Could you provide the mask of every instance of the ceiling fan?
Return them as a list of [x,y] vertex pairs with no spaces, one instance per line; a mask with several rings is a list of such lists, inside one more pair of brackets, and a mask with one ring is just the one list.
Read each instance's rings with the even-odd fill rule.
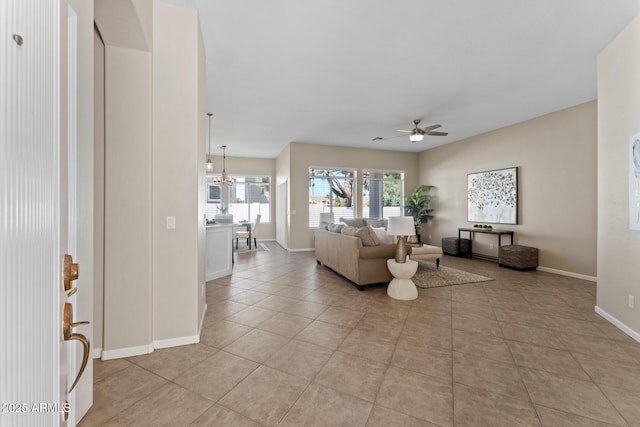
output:
[[[446,132],[434,132],[435,129],[442,127],[440,124],[436,124],[429,126],[421,128],[418,126],[422,120],[419,119],[413,119],[414,129],[410,130],[405,130],[401,129],[397,130],[398,132],[409,133],[409,138],[412,143],[422,141],[425,135],[430,136],[445,136],[449,134]],[[371,140],[375,141],[399,137],[405,135],[397,135],[397,136],[386,138],[380,137],[376,137]]]

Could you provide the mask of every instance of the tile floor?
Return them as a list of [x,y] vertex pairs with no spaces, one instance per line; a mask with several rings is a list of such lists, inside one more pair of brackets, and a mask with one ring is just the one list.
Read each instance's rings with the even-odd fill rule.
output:
[[372,286],[362,292],[333,272],[316,264],[313,253],[288,253],[272,242],[265,251],[238,255],[233,275],[207,283],[207,310],[201,344],[158,350],[152,354],[111,361],[95,361],[95,404],[80,425],[301,426],[575,426],[640,425],[640,345],[595,313],[595,283],[539,272],[520,272],[499,268],[494,262],[444,257],[444,265],[495,278],[492,282],[421,290],[417,301],[397,301],[386,297],[386,286]]

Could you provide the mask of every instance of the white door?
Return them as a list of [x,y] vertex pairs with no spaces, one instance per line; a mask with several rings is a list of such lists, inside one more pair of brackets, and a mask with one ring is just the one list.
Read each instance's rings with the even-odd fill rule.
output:
[[[93,306],[93,279],[87,262],[88,254],[79,252],[79,239],[92,239],[92,233],[82,232],[80,228],[79,208],[80,202],[79,181],[88,179],[82,176],[79,167],[79,143],[94,144],[91,140],[80,141],[78,137],[78,37],[78,16],[71,6],[68,6],[67,39],[67,143],[67,225],[67,252],[79,260],[83,260],[75,287],[78,291],[73,290],[67,293],[67,302],[71,304],[73,312],[73,322],[84,321],[92,318]],[[85,358],[85,347],[88,342],[82,338],[92,338],[92,324],[81,324],[69,331],[76,334],[73,338],[80,338],[69,341],[66,345],[68,366],[67,391],[73,386],[73,390],[68,393],[69,409],[69,425],[76,425],[93,403],[93,360],[88,350]],[[80,370],[84,374],[79,377]]]
[[69,379],[76,375],[67,368],[67,350],[78,344],[63,341],[62,322],[63,308],[68,299],[62,283],[63,255],[68,252],[68,147],[67,98],[68,94],[67,57],[67,0],[1,0],[0,5],[0,139],[0,377],[0,426],[65,425],[69,403]]

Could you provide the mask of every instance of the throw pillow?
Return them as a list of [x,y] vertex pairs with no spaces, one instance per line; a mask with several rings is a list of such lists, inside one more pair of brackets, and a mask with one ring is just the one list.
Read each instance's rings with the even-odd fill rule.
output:
[[358,232],[356,234],[361,240],[364,246],[378,246],[379,242],[377,237],[373,229],[368,226],[358,228]]
[[345,235],[351,236],[355,236],[357,232],[358,228],[359,227],[350,226],[346,225],[345,227],[344,225],[340,232]]
[[317,229],[328,230],[328,227],[329,223],[325,222],[320,222]]
[[377,246],[379,243],[375,233],[372,228],[367,226],[363,227],[356,227],[348,226],[342,229],[341,233],[345,235],[354,236],[359,238],[364,246]]
[[341,233],[342,229],[346,226],[343,224],[328,224],[327,228],[329,232]]
[[348,226],[359,227],[363,227],[366,225],[363,218],[350,218],[352,219],[342,217],[338,220]]

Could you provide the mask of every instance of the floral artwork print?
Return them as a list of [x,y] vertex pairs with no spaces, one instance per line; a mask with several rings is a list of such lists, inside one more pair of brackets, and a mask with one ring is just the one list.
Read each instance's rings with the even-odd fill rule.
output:
[[498,170],[469,174],[468,177],[468,221],[471,222],[517,224],[517,168],[509,168]]

